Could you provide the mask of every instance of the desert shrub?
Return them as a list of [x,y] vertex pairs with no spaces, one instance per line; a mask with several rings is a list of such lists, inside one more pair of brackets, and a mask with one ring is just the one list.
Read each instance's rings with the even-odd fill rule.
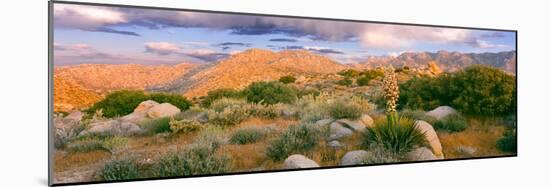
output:
[[504,136],[497,141],[496,145],[498,149],[505,152],[509,152],[516,153],[517,151],[517,138],[516,131],[514,130],[507,130],[506,132],[505,130]]
[[99,139],[91,138],[87,138],[89,139],[77,140],[68,144],[67,146],[67,150],[70,152],[87,152],[99,150],[104,150],[103,145],[103,141]]
[[437,120],[436,118],[429,116],[427,116],[425,111],[421,110],[419,110],[403,109],[399,114],[401,117],[406,118],[413,120],[422,120],[427,122],[431,124],[434,124]]
[[397,155],[387,150],[384,146],[378,144],[374,144],[369,147],[369,153],[366,157],[362,162],[364,164],[374,164],[393,163],[398,162],[400,161]]
[[198,146],[200,145],[205,146],[211,147],[212,149],[216,149],[220,147],[224,142],[225,138],[224,135],[226,132],[226,130],[220,127],[214,126],[210,126],[201,130],[192,144]]
[[303,154],[307,151],[315,147],[319,140],[320,134],[319,130],[316,129],[310,125],[306,124],[301,124],[299,125],[290,127],[285,131],[275,140],[267,147],[266,153],[268,157],[274,161],[280,161],[286,159],[289,155],[294,154]]
[[261,128],[255,127],[251,127],[247,128],[242,128],[237,130],[232,134],[230,139],[229,142],[233,144],[245,144],[254,143],[264,138],[266,134],[265,130]]
[[190,108],[191,104],[192,105],[190,101],[187,100],[184,96],[176,94],[164,93],[153,93],[148,95],[150,100],[153,100],[159,103],[169,103],[177,107],[182,110],[186,110]]
[[384,75],[384,72],[382,70],[376,69],[372,69],[370,70],[366,70],[361,73],[361,77],[362,76],[366,77],[370,79],[375,79],[381,77],[385,76]]
[[453,80],[450,87],[451,93],[460,93],[452,100],[451,105],[466,114],[479,115],[504,115],[512,113],[515,109],[514,104],[515,106],[515,77],[506,73],[502,70],[499,69],[481,65],[475,65],[467,68],[463,71],[458,72],[453,76]]
[[221,112],[222,111],[226,108],[230,108],[243,107],[249,104],[244,99],[228,98],[221,98],[217,100],[216,100],[210,105],[210,109],[211,109],[217,112]]
[[245,107],[247,111],[248,115],[255,117],[267,119],[273,119],[277,118],[281,116],[280,108],[282,108],[282,106],[280,103],[272,105],[250,104],[246,106]]
[[100,175],[102,179],[107,181],[120,180],[126,180],[135,179],[139,177],[139,167],[135,160],[131,158],[127,158],[125,157],[123,158],[118,158],[111,160],[106,163],[105,164],[101,170]]
[[360,75],[362,73],[354,69],[345,69],[347,70],[343,70],[337,73],[339,75],[346,77],[356,77]]
[[279,81],[285,84],[293,83],[297,80],[296,79],[294,76],[288,75],[286,76],[284,76],[280,77]]
[[168,117],[162,117],[164,118],[149,119],[143,120],[138,123],[142,128],[147,130],[147,132],[154,133],[158,133],[171,132],[170,125],[170,118]]
[[403,155],[418,146],[426,145],[426,140],[423,133],[418,129],[413,121],[409,119],[400,117],[395,124],[389,123],[387,119],[377,120],[374,126],[370,127],[367,127],[363,134],[363,141],[362,143],[364,147],[371,148],[375,145],[379,145],[391,153],[395,155]]
[[362,114],[362,110],[360,105],[356,103],[350,102],[346,102],[342,100],[337,100],[330,105],[328,106],[328,110],[331,116],[336,119],[341,119],[346,118],[354,120],[360,118]]
[[67,145],[67,150],[70,152],[87,152],[101,150],[110,152],[114,153],[127,145],[128,139],[124,137],[120,137],[116,136],[113,137],[109,136],[101,137],[103,136],[87,136],[89,137],[84,137],[76,140]]
[[238,98],[242,97],[242,93],[236,90],[228,88],[223,88],[214,90],[208,92],[206,97],[201,101],[201,105],[204,107],[210,107],[211,104],[216,100],[223,98]]
[[253,83],[247,87],[244,91],[247,101],[255,103],[269,104],[284,103],[291,103],[295,101],[297,97],[298,91],[296,87],[278,82],[267,82],[261,81],[263,82],[257,82]]
[[141,91],[120,90],[122,91],[116,91],[109,94],[102,100],[96,103],[85,111],[90,115],[94,114],[98,110],[102,109],[103,116],[111,118],[111,117],[120,116],[126,115],[132,113],[135,108],[143,101],[148,100],[148,96]]
[[326,110],[329,105],[328,101],[331,96],[326,93],[322,93],[317,96],[312,95],[308,95],[301,98],[292,106],[297,110],[297,115],[301,121],[305,123],[316,122],[317,120],[324,119],[330,117],[328,111]]
[[157,163],[156,162],[152,168],[153,172],[152,172],[155,177],[162,177],[185,176],[197,175],[212,174],[225,173],[230,171],[230,158],[226,156],[219,156],[215,155],[215,150],[213,147],[202,145],[193,145],[186,149],[181,151],[171,152],[161,156]]
[[450,114],[442,119],[435,122],[433,126],[436,130],[441,130],[449,132],[459,132],[465,130],[468,126],[466,119],[459,114]]
[[202,128],[203,126],[202,124],[196,121],[192,120],[188,120],[184,119],[180,120],[171,119],[169,122],[170,130],[171,132],[176,133],[186,133],[196,131]]
[[351,86],[353,82],[352,80],[348,78],[343,78],[345,79],[338,80],[337,83],[338,85],[347,86]]
[[209,123],[218,126],[224,127],[228,126],[232,126],[238,124],[249,117],[249,115],[247,107],[243,106],[232,105],[232,106],[225,107],[222,111],[209,110],[207,113],[209,121]]
[[370,100],[363,96],[352,96],[349,101],[351,103],[357,104],[359,107],[362,113],[368,113],[376,109],[376,105],[370,102]]
[[319,96],[320,95],[320,91],[318,89],[314,88],[303,88],[305,89],[300,89],[298,93],[298,98],[301,98],[305,96],[311,95],[315,96]]

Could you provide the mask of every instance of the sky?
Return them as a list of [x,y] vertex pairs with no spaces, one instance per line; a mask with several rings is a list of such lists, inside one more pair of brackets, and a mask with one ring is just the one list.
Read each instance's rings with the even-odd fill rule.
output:
[[300,49],[327,56],[340,63],[358,63],[370,56],[396,56],[404,52],[436,52],[441,50],[468,53],[498,52],[515,50],[515,33],[511,32],[433,27],[336,21],[228,14],[165,10],[66,4],[56,3],[54,7],[53,17],[54,43],[54,65],[91,64],[123,64],[127,63],[146,64],[174,64],[184,62],[207,63],[216,61],[251,48],[259,48],[275,51]]

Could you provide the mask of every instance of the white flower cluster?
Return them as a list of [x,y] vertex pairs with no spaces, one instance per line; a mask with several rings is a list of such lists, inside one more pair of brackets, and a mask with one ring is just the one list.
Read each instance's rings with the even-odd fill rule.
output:
[[384,92],[384,96],[387,101],[386,102],[386,112],[391,113],[397,112],[396,111],[396,109],[397,101],[399,97],[399,87],[397,82],[397,78],[393,66],[390,65],[387,69],[386,67],[383,80],[382,85]]

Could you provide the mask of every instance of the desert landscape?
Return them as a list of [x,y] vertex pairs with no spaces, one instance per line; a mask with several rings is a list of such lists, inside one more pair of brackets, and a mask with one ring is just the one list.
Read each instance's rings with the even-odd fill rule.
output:
[[[186,41],[189,45],[183,46],[167,42],[148,42],[133,55],[122,56],[123,52],[109,54],[87,44],[70,44],[65,36],[74,32],[119,35],[122,44],[125,37],[140,37],[138,32],[101,30],[80,24],[70,25],[72,20],[64,20],[62,15],[75,12],[82,20],[99,22],[97,17],[87,17],[86,11],[95,8],[78,5],[56,5],[56,20],[60,25],[54,45],[54,122],[53,183],[71,183],[205,175],[230,173],[377,164],[515,155],[517,151],[516,134],[516,46],[504,46],[464,37],[463,45],[477,50],[447,50],[446,46],[462,45],[454,43],[434,43],[440,50],[430,50],[420,47],[398,53],[357,55],[352,58],[341,50],[315,47],[278,47],[245,43],[258,38],[209,45],[219,51],[185,51],[194,46],[204,47],[202,43]],[[98,11],[121,17],[102,24],[135,23],[128,21],[137,12],[95,6]],[[494,42],[501,42],[508,38],[499,32],[479,31],[477,37],[497,38]],[[266,40],[273,43],[284,42],[299,43],[302,37]],[[160,32],[164,27],[149,26],[151,30]],[[278,34],[287,30],[267,27]],[[336,47],[336,39],[330,38],[325,40]],[[220,30],[209,31],[213,35],[223,35]],[[376,46],[378,41],[365,40],[369,45]],[[165,27],[185,27],[175,23]],[[227,37],[243,33],[225,33]],[[398,33],[390,33],[390,37],[399,37]],[[472,41],[477,41],[478,47],[471,46]],[[250,37],[260,37],[254,32]],[[196,31],[186,30],[189,35]],[[221,28],[206,25],[201,27]],[[350,38],[350,43],[359,43]],[[314,39],[305,42],[318,42]],[[156,12],[162,15],[168,12]],[[163,33],[172,37],[172,33]]]

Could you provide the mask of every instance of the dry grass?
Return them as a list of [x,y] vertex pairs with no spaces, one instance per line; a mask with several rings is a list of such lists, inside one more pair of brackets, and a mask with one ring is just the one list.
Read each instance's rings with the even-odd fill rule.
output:
[[[439,132],[438,135],[440,139],[446,159],[491,156],[507,155],[506,153],[499,151],[496,147],[496,142],[502,135],[505,130],[504,125],[491,121],[483,123],[477,120],[471,119],[468,120],[469,126],[467,129],[461,132],[453,133]],[[475,152],[471,155],[462,153],[458,151],[459,147],[470,147],[475,149]]]
[[54,155],[54,172],[60,172],[70,170],[75,168],[93,164],[104,161],[110,158],[111,154],[108,152],[99,150],[97,151],[84,152],[72,153],[68,153],[57,151]]

